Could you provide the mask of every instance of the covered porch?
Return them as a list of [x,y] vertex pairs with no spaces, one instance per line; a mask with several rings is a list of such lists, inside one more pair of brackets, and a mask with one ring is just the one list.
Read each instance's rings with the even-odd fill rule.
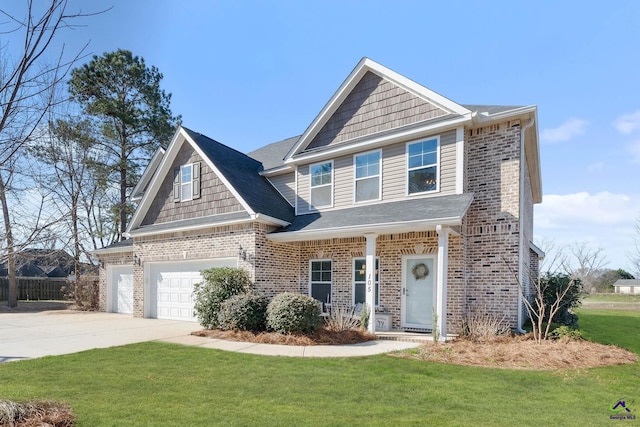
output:
[[[464,216],[472,200],[472,194],[463,194],[385,203],[298,216],[291,225],[267,235],[268,239],[278,242],[295,242],[300,248],[300,272],[301,292],[307,290],[308,294],[323,302],[336,306],[351,307],[362,304],[368,307],[370,315],[368,327],[370,332],[382,334],[381,325],[387,330],[415,334],[414,339],[432,338],[429,332],[435,328],[442,340],[446,339],[449,332],[448,321],[463,310],[462,290],[464,286],[464,265],[460,227]],[[453,289],[453,299],[447,295]]]

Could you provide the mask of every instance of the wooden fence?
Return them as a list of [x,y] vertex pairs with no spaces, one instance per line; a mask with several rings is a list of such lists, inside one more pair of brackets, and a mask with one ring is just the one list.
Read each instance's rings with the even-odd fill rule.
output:
[[[62,290],[67,284],[66,278],[44,278],[18,277],[18,300],[63,300],[68,299],[64,294]],[[9,280],[5,276],[0,279],[0,301],[8,300],[8,294]]]

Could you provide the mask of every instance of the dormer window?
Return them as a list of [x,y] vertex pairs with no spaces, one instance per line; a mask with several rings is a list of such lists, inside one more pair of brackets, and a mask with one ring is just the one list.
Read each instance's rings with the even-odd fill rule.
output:
[[310,211],[321,207],[331,207],[333,203],[333,161],[316,164],[310,166]]
[[408,194],[415,194],[438,191],[438,176],[439,138],[437,137],[420,142],[407,144],[407,150],[408,156],[407,160],[408,170]]
[[180,202],[189,201],[200,197],[200,163],[198,162],[183,165],[174,170],[174,181],[173,185],[174,197],[174,202]]

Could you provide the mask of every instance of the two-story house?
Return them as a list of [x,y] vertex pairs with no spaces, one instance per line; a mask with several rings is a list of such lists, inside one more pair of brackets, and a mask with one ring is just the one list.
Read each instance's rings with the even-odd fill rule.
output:
[[349,306],[367,302],[391,314],[393,330],[430,330],[437,326],[442,336],[459,331],[466,312],[484,310],[506,319],[514,329],[520,329],[524,315],[520,285],[527,289],[531,270],[536,270],[539,252],[532,243],[533,204],[542,201],[536,107],[464,105],[452,101],[365,57],[361,60],[303,134],[245,154],[181,126],[165,150],[158,150],[133,193],[139,202],[128,231],[130,239],[95,252],[101,261],[100,302],[102,311],[129,312],[135,316],[193,320],[192,285],[201,280],[200,269],[216,266],[237,266],[249,271],[258,291],[271,296],[286,291],[309,294],[325,304]]

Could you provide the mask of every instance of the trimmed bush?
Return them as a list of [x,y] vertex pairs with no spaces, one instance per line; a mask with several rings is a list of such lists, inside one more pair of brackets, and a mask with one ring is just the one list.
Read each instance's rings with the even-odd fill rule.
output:
[[252,285],[248,274],[245,270],[238,268],[213,268],[202,271],[203,281],[194,285],[194,310],[200,324],[207,329],[213,329],[218,327],[218,316],[222,303],[233,296],[245,293],[250,290]]
[[[582,292],[582,283],[579,279],[570,277],[569,275],[561,273],[553,274],[547,272],[540,276],[541,288],[544,292],[544,301],[548,311],[545,313],[546,319],[552,323],[557,323],[568,326],[576,326],[578,321],[577,317],[572,311],[581,304]],[[570,288],[560,304],[559,310],[555,314],[553,319],[549,319],[551,306],[556,302],[558,297],[566,288]]]
[[246,293],[233,296],[222,303],[218,315],[218,325],[220,329],[228,330],[264,331],[266,324],[266,312],[268,301],[266,297],[253,293]]
[[267,308],[267,328],[272,331],[285,334],[297,332],[304,333],[313,333],[320,327],[320,309],[317,300],[311,297],[300,294],[286,292],[275,296],[269,304]]

